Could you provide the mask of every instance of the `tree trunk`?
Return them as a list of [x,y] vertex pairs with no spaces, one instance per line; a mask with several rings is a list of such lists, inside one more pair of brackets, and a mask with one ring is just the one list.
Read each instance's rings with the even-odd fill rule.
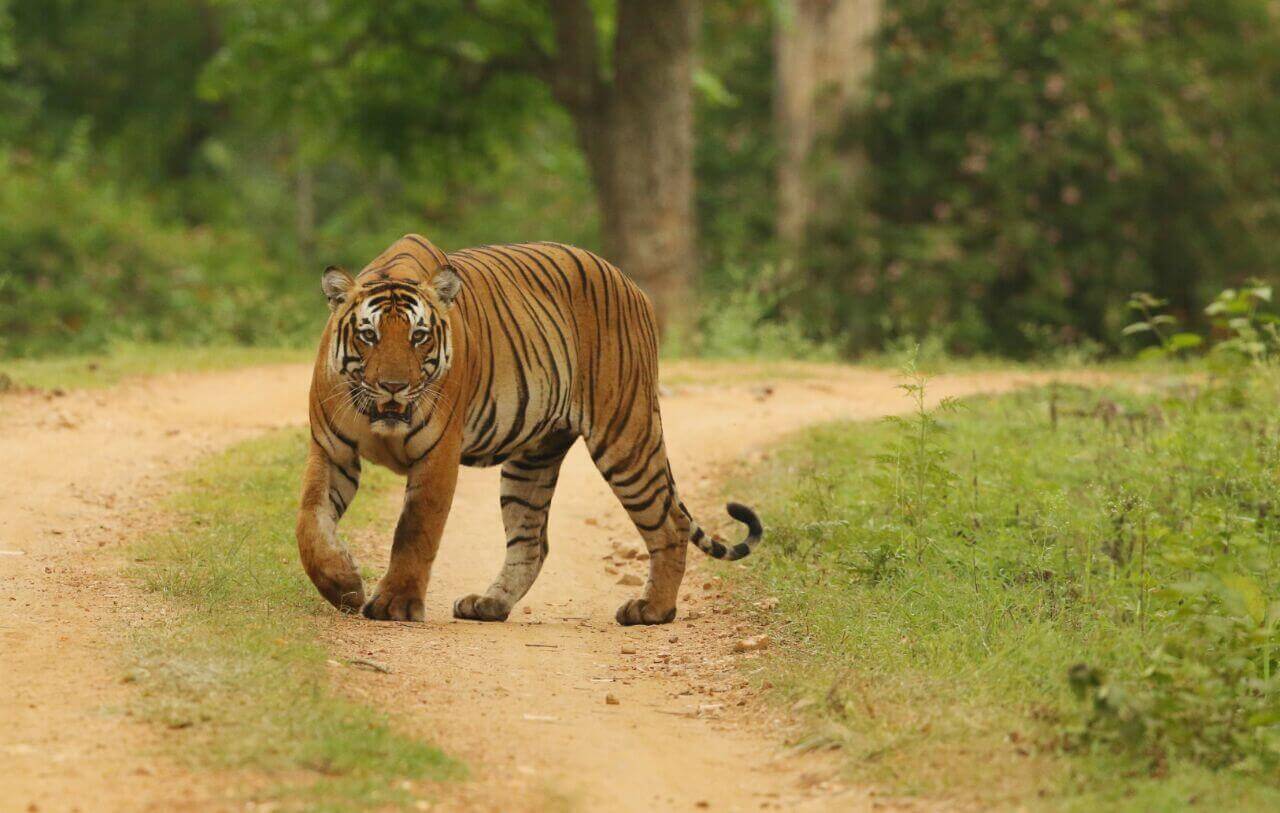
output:
[[606,80],[597,66],[594,21],[585,0],[553,0],[552,8],[557,27],[557,78],[552,88],[572,114],[581,146],[586,156],[599,203],[605,254],[637,282],[653,300],[661,328],[681,325],[686,316],[696,260],[693,163],[693,70],[701,7],[701,0],[619,0],[611,80]]
[[[867,79],[874,65],[873,38],[879,23],[882,0],[790,0],[786,4],[787,13],[774,32],[775,86],[774,120],[778,143],[776,231],[782,243],[793,251],[800,248],[815,205],[815,188],[808,163],[816,140],[831,133],[854,104],[860,102]],[[849,181],[855,183],[860,156],[850,155],[834,169],[850,175]]]

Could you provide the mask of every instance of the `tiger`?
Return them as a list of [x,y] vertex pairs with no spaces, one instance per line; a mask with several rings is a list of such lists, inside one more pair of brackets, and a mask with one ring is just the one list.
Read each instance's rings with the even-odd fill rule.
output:
[[[744,539],[733,545],[701,529],[679,497],[665,447],[658,398],[658,333],[654,310],[646,294],[613,265],[588,250],[551,242],[485,246],[444,253],[421,235],[408,234],[392,244],[355,276],[335,265],[324,269],[321,287],[331,309],[314,365],[309,401],[310,443],[296,528],[301,565],[316,588],[336,608],[375,620],[424,621],[424,596],[451,505],[460,466],[501,466],[500,505],[507,544],[504,565],[486,592],[458,597],[451,609],[455,619],[503,622],[534,583],[548,555],[547,518],[562,462],[579,437],[639,533],[649,553],[648,576],[640,596],[626,601],[615,613],[619,625],[664,624],[673,621],[689,543],[715,559],[736,560],[748,556],[764,534],[757,512],[736,502],[726,505],[730,516],[747,527]],[[395,528],[388,567],[367,600],[354,557],[337,536],[337,527],[359,488],[363,460],[405,476],[404,504]]]

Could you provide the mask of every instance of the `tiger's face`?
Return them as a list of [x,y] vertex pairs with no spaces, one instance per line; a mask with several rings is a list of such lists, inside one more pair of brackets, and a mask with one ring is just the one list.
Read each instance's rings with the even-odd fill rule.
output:
[[375,434],[392,436],[405,433],[413,421],[415,411],[439,394],[438,383],[449,370],[452,360],[452,341],[448,313],[462,283],[450,267],[437,270],[429,280],[419,271],[383,271],[353,279],[343,269],[332,267],[325,271],[323,288],[332,308],[332,342],[329,355],[331,369],[343,380],[349,405],[368,419]]

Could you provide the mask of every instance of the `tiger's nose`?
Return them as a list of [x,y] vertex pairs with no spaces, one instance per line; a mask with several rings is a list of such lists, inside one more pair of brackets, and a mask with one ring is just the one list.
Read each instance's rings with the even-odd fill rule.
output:
[[408,386],[408,382],[402,381],[381,381],[379,385],[381,389],[390,395],[395,395],[405,390]]

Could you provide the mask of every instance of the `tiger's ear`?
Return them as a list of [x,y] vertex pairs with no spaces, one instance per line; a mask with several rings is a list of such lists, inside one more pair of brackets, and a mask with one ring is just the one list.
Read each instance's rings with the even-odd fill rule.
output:
[[338,266],[330,266],[325,269],[322,278],[322,291],[327,299],[331,310],[335,310],[346,301],[347,296],[354,284],[354,280],[346,270]]
[[445,265],[438,270],[432,278],[432,286],[441,304],[446,311],[450,309],[455,299],[462,289],[462,281],[452,266]]

